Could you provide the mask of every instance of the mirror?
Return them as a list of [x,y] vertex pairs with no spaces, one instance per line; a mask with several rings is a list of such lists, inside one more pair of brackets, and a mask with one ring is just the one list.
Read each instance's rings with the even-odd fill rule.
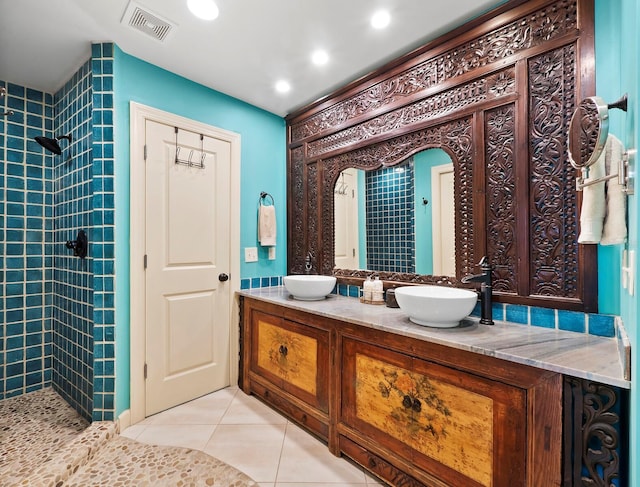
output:
[[397,165],[368,171],[352,168],[345,169],[339,175],[334,188],[334,243],[336,268],[403,273],[455,276],[455,225],[453,164],[451,158],[444,150],[436,148],[422,151]]
[[590,97],[582,100],[572,116],[569,127],[568,148],[568,158],[573,167],[577,169],[587,168],[596,162],[603,150],[607,139],[608,131],[608,106],[600,97]]

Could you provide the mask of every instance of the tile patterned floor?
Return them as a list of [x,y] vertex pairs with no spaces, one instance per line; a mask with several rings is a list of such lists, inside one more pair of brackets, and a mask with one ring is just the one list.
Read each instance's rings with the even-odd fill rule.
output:
[[180,446],[204,451],[248,474],[262,487],[363,487],[384,485],[344,459],[332,456],[324,444],[253,397],[246,395],[236,387],[230,387],[150,417],[141,422],[126,429],[120,435],[148,444]]

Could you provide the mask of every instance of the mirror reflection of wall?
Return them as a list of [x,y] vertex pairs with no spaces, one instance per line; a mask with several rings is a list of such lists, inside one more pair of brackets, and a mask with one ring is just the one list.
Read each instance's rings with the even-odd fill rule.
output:
[[399,165],[367,172],[350,168],[341,173],[334,189],[335,227],[335,264],[336,268],[455,276],[455,226],[453,176],[453,166],[450,156],[441,149],[429,149],[419,152]]

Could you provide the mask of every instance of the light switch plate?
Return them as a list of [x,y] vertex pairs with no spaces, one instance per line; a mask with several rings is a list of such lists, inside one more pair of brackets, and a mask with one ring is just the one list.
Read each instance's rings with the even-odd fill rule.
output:
[[622,275],[622,287],[627,289],[629,295],[634,297],[635,291],[635,250],[623,250]]
[[271,260],[275,260],[276,258],[276,247],[274,246],[268,248],[268,259]]
[[245,262],[257,262],[258,260],[258,252],[257,247],[248,247],[246,248],[245,249]]

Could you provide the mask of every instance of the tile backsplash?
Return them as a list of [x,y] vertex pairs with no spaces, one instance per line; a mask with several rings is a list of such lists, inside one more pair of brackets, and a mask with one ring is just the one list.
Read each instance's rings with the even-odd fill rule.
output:
[[[521,324],[576,332],[611,338],[616,337],[616,316],[553,309],[500,303],[493,303],[493,319]],[[246,278],[241,280],[241,290],[282,286],[282,275],[272,277],[264,277]],[[337,284],[333,294],[337,294],[345,297],[360,298],[362,294],[361,286]],[[480,303],[478,302],[470,316],[480,316]]]

